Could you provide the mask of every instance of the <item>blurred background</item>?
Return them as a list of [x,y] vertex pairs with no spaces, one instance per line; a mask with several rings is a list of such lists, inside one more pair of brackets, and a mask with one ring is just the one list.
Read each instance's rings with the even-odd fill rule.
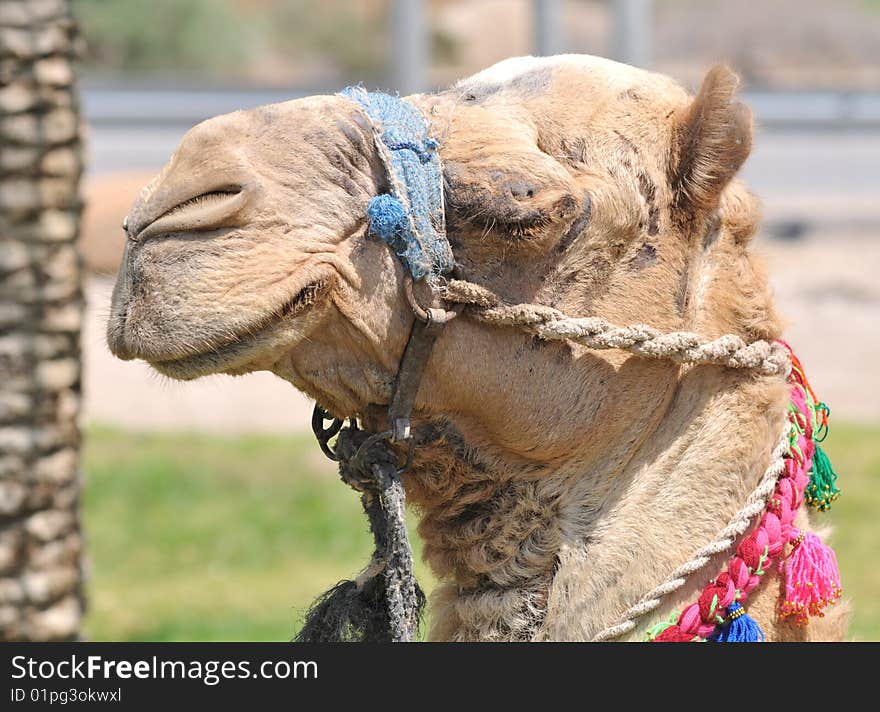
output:
[[[841,476],[842,497],[826,515],[842,568],[845,594],[854,600],[852,640],[880,640],[880,568],[873,566],[878,546],[875,509],[880,511],[880,369],[880,284],[880,0],[767,0],[759,5],[708,0],[25,0],[1,0],[0,20],[0,101],[14,101],[15,78],[8,59],[27,55],[35,73],[47,54],[34,36],[32,57],[8,40],[7,28],[40,27],[72,8],[80,33],[70,30],[64,56],[78,55],[79,108],[85,125],[80,238],[85,309],[81,322],[83,371],[63,386],[82,399],[82,523],[86,544],[85,596],[69,596],[73,580],[20,574],[19,590],[3,580],[4,550],[29,546],[2,529],[19,514],[0,497],[0,627],[4,626],[4,606],[31,606],[49,631],[64,633],[63,612],[76,616],[86,599],[85,636],[99,640],[286,640],[296,631],[304,608],[316,595],[366,562],[371,545],[356,496],[340,483],[308,433],[311,403],[273,375],[221,376],[185,384],[164,380],[142,364],[114,361],[102,337],[123,240],[120,224],[138,191],[162,166],[188,128],[211,115],[313,93],[332,92],[354,82],[404,94],[438,88],[509,56],[571,52],[603,55],[669,74],[693,91],[711,65],[727,61],[743,78],[744,98],[756,114],[755,147],[742,176],[763,201],[765,221],[755,249],[764,254],[780,312],[790,321],[787,337],[803,361],[817,391],[833,410],[827,449]],[[0,462],[29,462],[35,445],[9,434],[12,410],[0,402]],[[27,534],[41,545],[75,541],[52,561],[81,549],[79,520],[63,525],[53,520]],[[47,76],[51,86],[70,86],[69,78]],[[419,575],[427,590],[432,579],[422,566]],[[26,511],[29,524],[39,513],[36,504]]]

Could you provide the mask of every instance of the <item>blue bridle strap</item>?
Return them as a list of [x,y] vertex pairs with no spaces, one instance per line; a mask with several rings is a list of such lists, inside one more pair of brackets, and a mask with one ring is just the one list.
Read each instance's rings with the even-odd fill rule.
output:
[[372,198],[367,209],[371,233],[388,243],[414,279],[419,280],[432,275],[439,276],[450,272],[454,265],[454,258],[446,236],[443,200],[442,172],[436,142],[429,134],[427,123],[417,108],[397,97],[378,92],[368,92],[360,86],[344,88],[340,95],[355,101],[365,110],[374,129],[375,143],[388,173],[390,192]]

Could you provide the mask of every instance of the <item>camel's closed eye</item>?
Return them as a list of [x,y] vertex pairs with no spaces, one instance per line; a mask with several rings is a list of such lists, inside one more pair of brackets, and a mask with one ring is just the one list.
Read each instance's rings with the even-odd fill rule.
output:
[[[573,191],[568,177],[547,175],[547,171],[521,169],[517,167],[507,168],[476,163],[453,163],[444,166],[444,184],[447,209],[452,225],[472,227],[484,235],[490,233],[507,240],[526,240],[543,245],[564,235],[573,221],[583,212],[582,196]],[[514,166],[519,155],[509,157]],[[499,156],[500,164],[505,157]]]

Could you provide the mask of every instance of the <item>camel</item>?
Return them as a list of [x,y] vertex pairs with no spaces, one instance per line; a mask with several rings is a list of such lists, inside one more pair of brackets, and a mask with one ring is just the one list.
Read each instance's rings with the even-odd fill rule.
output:
[[[466,312],[449,324],[428,360],[413,412],[414,456],[404,481],[408,502],[418,510],[426,560],[441,582],[432,595],[430,639],[461,641],[589,640],[714,536],[743,502],[766,468],[784,421],[789,391],[781,378],[711,365],[689,367],[615,350],[597,351],[474,320]],[[507,59],[441,92],[406,97],[426,118],[440,146],[448,237],[459,274],[513,303],[549,305],[571,316],[599,316],[617,324],[643,323],[665,332],[687,329],[712,339],[732,332],[747,341],[779,338],[781,329],[761,266],[747,248],[760,220],[758,202],[735,177],[752,148],[751,114],[735,97],[737,77],[722,65],[709,71],[694,97],[668,77],[593,56]],[[388,181],[365,113],[345,96],[315,96],[211,118],[189,131],[167,165],[138,197],[126,221],[127,240],[106,333],[111,351],[122,359],[143,359],[175,380],[268,369],[314,399],[332,415],[376,423],[389,396],[414,317],[402,294],[403,268],[387,245],[369,234],[364,210]],[[772,641],[839,640],[845,635],[847,607],[841,603],[805,627],[778,618],[781,579],[773,568],[750,598],[749,613]],[[692,600],[727,558],[721,554],[623,639],[644,640],[646,630]],[[808,533],[814,527],[801,510],[795,524]]]

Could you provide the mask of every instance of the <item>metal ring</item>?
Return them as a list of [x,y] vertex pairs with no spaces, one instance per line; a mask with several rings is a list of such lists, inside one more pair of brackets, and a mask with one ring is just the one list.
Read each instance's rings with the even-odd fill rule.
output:
[[362,462],[363,457],[372,446],[384,439],[390,439],[393,434],[391,430],[375,433],[374,433],[361,443],[350,462],[355,463],[357,467],[363,471]]
[[[325,410],[321,406],[316,403],[313,411],[311,423],[313,432],[323,453],[330,459],[334,461],[339,461],[339,458],[329,444],[329,440],[339,433],[344,424],[343,420],[332,416]],[[332,420],[331,425],[326,429],[323,424],[325,420]]]
[[404,277],[403,285],[404,293],[408,302],[416,317],[423,322],[444,325],[460,314],[465,305],[461,304],[454,305],[452,309],[440,308],[433,308],[425,309],[418,302],[414,293],[414,281],[411,275],[407,273]]
[[[362,458],[372,446],[384,439],[390,441],[393,437],[393,431],[388,430],[379,433],[375,433],[366,439],[358,448],[355,454],[351,459],[351,463],[357,463],[363,471],[362,462]],[[397,468],[396,473],[398,477],[403,475],[410,467],[412,462],[414,450],[414,440],[411,436],[408,440],[408,446],[406,456],[403,465]]]
[[406,457],[404,464],[397,471],[398,478],[408,471],[412,463],[414,451],[414,439],[411,435],[408,439],[408,445]]

